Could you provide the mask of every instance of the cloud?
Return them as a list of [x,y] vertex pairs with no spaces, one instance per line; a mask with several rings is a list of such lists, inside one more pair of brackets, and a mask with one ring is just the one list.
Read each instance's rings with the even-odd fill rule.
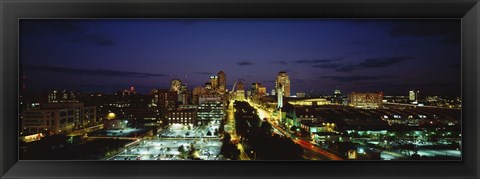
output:
[[120,71],[116,70],[98,69],[84,69],[74,68],[59,66],[53,66],[31,65],[25,65],[24,67],[23,65],[23,70],[32,71],[39,71],[50,72],[67,74],[72,75],[96,76],[115,77],[129,77],[136,78],[159,77],[163,77],[168,76],[164,74],[142,73],[138,72]]
[[311,66],[315,68],[331,69],[336,69],[340,67],[341,66],[343,65],[339,63],[328,63],[324,64],[318,64]]
[[288,62],[284,61],[272,61],[271,63],[275,64],[284,65],[288,65]]
[[241,61],[243,62],[238,62],[237,65],[242,66],[254,65],[254,63],[253,62],[245,61]]
[[365,68],[374,68],[385,67],[393,65],[401,62],[407,60],[412,59],[412,57],[404,56],[400,56],[396,57],[385,57],[371,58],[364,60],[364,62],[359,63],[357,66]]
[[380,80],[378,79],[393,78],[397,76],[386,75],[382,75],[384,76],[324,76],[319,78],[330,79],[335,81],[344,82],[350,82],[365,81]]
[[95,44],[102,46],[111,46],[115,45],[115,41],[109,37],[105,34],[101,33],[93,33],[95,34],[91,34],[81,37],[82,38],[73,39],[72,42],[87,42]]
[[333,57],[329,58],[315,59],[305,59],[293,61],[293,63],[302,64],[310,64],[325,63],[338,61],[342,60],[346,58],[347,57],[344,56],[340,57]]
[[211,75],[214,73],[206,72],[195,72],[195,74],[206,75]]
[[336,71],[343,72],[350,72],[356,70],[368,68],[379,68],[391,66],[399,63],[413,58],[414,57],[402,56],[397,56],[395,57],[384,57],[370,58],[366,59],[362,62],[357,64],[349,64],[337,69]]

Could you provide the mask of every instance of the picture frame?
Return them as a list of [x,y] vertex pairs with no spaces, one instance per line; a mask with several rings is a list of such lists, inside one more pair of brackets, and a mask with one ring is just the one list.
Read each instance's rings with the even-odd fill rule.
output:
[[[479,131],[479,106],[480,98],[479,94],[480,26],[480,4],[478,0],[431,0],[418,2],[413,0],[389,1],[344,0],[334,1],[304,0],[300,1],[286,0],[259,1],[247,0],[203,0],[199,1],[187,0],[174,1],[166,0],[161,1],[107,0],[96,1],[86,0],[65,0],[13,1],[3,0],[0,5],[1,37],[1,56],[0,65],[2,74],[0,81],[0,175],[5,178],[173,178],[347,178],[480,178]],[[392,162],[372,161],[329,161],[325,162],[309,161],[148,161],[18,161],[18,80],[18,22],[19,18],[462,18],[462,90],[463,100],[462,113],[463,161],[396,161]]]

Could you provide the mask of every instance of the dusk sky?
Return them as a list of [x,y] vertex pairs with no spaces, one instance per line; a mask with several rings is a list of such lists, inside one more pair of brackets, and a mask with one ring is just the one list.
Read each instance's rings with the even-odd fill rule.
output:
[[227,86],[230,91],[236,79],[244,79],[249,89],[252,82],[259,82],[266,86],[269,93],[273,87],[278,71],[286,71],[290,77],[292,94],[299,92],[318,94],[332,94],[336,87],[345,94],[354,91],[382,91],[387,95],[408,95],[408,90],[415,89],[426,95],[453,95],[460,96],[461,80],[461,21],[457,19],[442,20],[424,19],[254,19],[97,19],[58,20],[38,19],[24,20],[20,21],[20,63],[25,79],[26,90],[32,92],[53,89],[66,89],[84,92],[101,92],[110,93],[133,86],[141,93],[145,94],[155,88],[169,88],[169,83],[172,78],[177,78],[187,83],[189,89],[201,85],[209,80],[209,76],[223,70],[227,77]]

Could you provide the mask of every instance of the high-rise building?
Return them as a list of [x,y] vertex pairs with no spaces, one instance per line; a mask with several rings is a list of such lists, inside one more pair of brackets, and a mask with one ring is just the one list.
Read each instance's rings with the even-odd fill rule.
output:
[[253,94],[257,94],[258,93],[258,89],[261,87],[261,83],[252,83],[252,85],[251,90]]
[[226,91],[226,75],[223,71],[219,71],[217,75],[218,77],[218,91],[220,94],[224,94]]
[[337,89],[336,90],[335,88],[334,93],[332,100],[332,103],[337,104],[342,104],[342,98],[341,91]]
[[170,85],[170,89],[171,91],[175,91],[178,95],[181,91],[182,84],[181,80],[177,79],[172,79]]
[[[278,90],[283,90],[282,94],[286,97],[289,97],[290,95],[290,82],[288,74],[284,71],[282,71],[277,74],[276,82],[276,86],[277,92],[278,94]],[[283,88],[278,88],[281,86]]]
[[210,82],[212,90],[216,91],[218,88],[218,83],[219,85],[218,80],[218,76],[213,75],[215,76],[210,76]]

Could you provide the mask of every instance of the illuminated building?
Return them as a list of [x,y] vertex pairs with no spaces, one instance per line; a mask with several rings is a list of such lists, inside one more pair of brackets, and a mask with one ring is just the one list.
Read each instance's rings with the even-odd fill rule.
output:
[[134,95],[138,94],[137,93],[134,88],[135,87],[131,86],[130,89],[125,89],[117,92],[116,95],[127,96]]
[[301,106],[308,106],[327,105],[332,104],[327,99],[323,98],[304,98],[300,99],[296,98],[297,99],[294,98],[290,99],[289,100],[289,104]]
[[177,92],[178,95],[181,91],[182,84],[181,80],[177,79],[172,79],[170,83],[170,90],[173,91]]
[[[284,71],[282,71],[278,73],[276,79],[276,86],[277,92],[275,93],[278,93],[278,90],[281,89],[283,90],[282,94],[286,97],[289,97],[290,95],[290,82],[288,74]],[[283,88],[278,88],[281,87]]]
[[211,89],[215,91],[218,89],[218,85],[219,83],[218,84],[219,79],[218,81],[218,76],[210,76],[210,79]]
[[262,86],[258,87],[258,94],[263,95],[267,95],[267,91],[266,87]]
[[226,113],[225,112],[225,106],[223,102],[222,101],[214,100],[208,100],[201,103],[198,107],[197,120],[199,125],[203,125],[207,124],[211,122],[219,123],[223,121]]
[[283,94],[283,90],[281,90],[282,86],[279,86],[277,89],[278,93],[277,94],[277,109],[281,109],[283,106],[283,96],[284,98]]
[[342,104],[342,98],[341,91],[337,89],[336,90],[335,88],[334,93],[332,100],[332,103],[335,104]]
[[49,103],[53,103],[60,102],[60,103],[67,102],[78,102],[77,98],[77,94],[75,92],[71,91],[63,90],[61,91],[55,90],[51,91],[50,91],[48,95],[48,101]]
[[299,98],[303,98],[307,95],[305,93],[301,92],[297,93],[296,92],[296,97]]
[[271,95],[274,96],[276,95],[275,90],[276,92],[276,89],[272,89],[271,91]]
[[301,123],[300,127],[304,130],[310,133],[325,132],[334,132],[336,127],[337,126],[333,123],[320,122],[304,121],[299,122]]
[[245,95],[244,84],[240,81],[238,81],[237,85],[236,83],[235,99],[240,101],[244,101],[245,99]]
[[190,104],[191,96],[191,91],[187,90],[186,90],[184,91],[183,91],[179,94],[178,95],[177,100],[178,98],[178,102],[180,102],[182,104]]
[[152,93],[152,106],[159,108],[162,108],[170,110],[176,109],[175,108],[178,96],[176,92],[174,91],[163,89],[165,90],[159,89],[153,89],[151,95]]
[[42,133],[46,132],[54,134],[68,134],[73,131],[96,125],[100,122],[96,118],[96,106],[90,106],[86,107],[83,103],[61,103],[57,102],[55,103],[47,103],[41,104],[41,109],[27,110],[23,112],[23,117],[21,120],[21,124],[22,130],[24,134],[29,134]]
[[378,108],[382,105],[383,95],[384,97],[383,92],[373,93],[365,93],[353,92],[349,94],[349,105],[354,107],[356,108],[360,108],[373,109]]
[[176,124],[181,124],[186,125],[191,124],[195,126],[197,125],[197,110],[195,109],[179,109],[179,110],[167,112],[167,120],[169,125]]
[[413,90],[409,91],[409,101],[412,103],[418,103],[418,97],[419,91],[416,91]]
[[218,77],[218,91],[220,94],[224,94],[226,91],[226,75],[223,71],[219,71],[217,75]]

